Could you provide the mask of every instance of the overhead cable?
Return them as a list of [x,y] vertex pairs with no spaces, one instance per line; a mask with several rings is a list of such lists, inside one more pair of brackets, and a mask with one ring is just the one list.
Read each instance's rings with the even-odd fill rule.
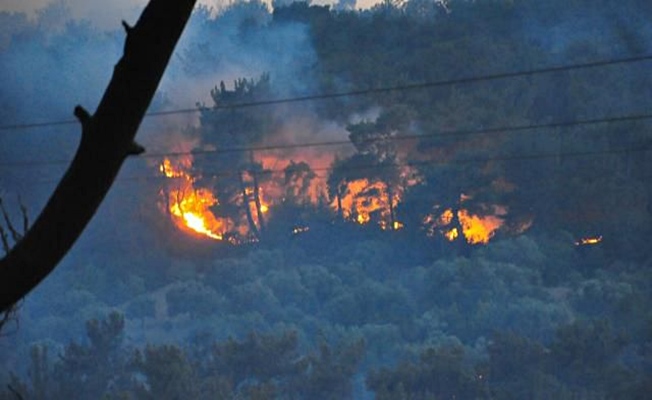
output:
[[[518,125],[486,128],[445,131],[423,134],[411,134],[361,140],[360,144],[367,144],[379,141],[402,141],[444,138],[491,134],[509,133],[531,131],[539,129],[554,129],[614,123],[621,123],[647,121],[652,120],[652,114],[634,114],[567,121],[560,121],[547,123]],[[205,155],[215,155],[239,152],[252,152],[286,150],[321,147],[333,147],[354,144],[349,140],[332,140],[334,141],[309,142],[289,144],[231,147],[216,149],[200,149],[191,151],[156,153],[145,153],[137,157],[141,158],[168,158]],[[49,161],[21,161],[0,163],[0,167],[25,167],[53,165],[70,163],[70,160],[53,160]]]
[[[435,165],[463,165],[475,163],[533,161],[556,158],[562,159],[567,158],[594,157],[615,155],[643,153],[652,150],[652,145],[605,150],[561,152],[535,153],[518,155],[503,155],[494,157],[455,159],[451,160],[439,159],[400,162],[396,164],[388,163],[364,164],[340,167],[339,171],[375,170],[408,167],[423,167]],[[161,174],[151,175],[118,177],[115,182],[172,181],[183,177],[176,177],[170,178]],[[203,171],[199,174],[211,178],[224,178],[236,176],[244,172],[248,172],[246,168],[215,171]],[[284,173],[286,169],[269,169],[256,172],[259,176]],[[310,168],[311,172],[328,172],[334,169],[330,166]],[[49,180],[33,181],[29,184],[54,184],[60,180]],[[329,178],[325,175],[317,175],[316,177],[322,179]]]
[[[152,112],[145,114],[145,117],[152,117],[201,112],[202,110],[232,109],[294,103],[347,97],[362,96],[383,93],[424,89],[489,81],[569,71],[648,61],[652,60],[652,55],[642,55],[624,58],[610,59],[577,64],[565,65],[518,71],[498,73],[479,76],[436,81],[357,90],[351,91],[317,94],[302,96],[229,104],[222,104],[209,108],[187,108]],[[66,120],[0,125],[0,131],[9,131],[77,124],[77,120],[71,119]]]

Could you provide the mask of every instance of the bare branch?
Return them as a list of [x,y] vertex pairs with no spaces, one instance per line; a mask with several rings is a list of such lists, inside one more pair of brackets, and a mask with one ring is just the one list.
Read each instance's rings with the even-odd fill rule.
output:
[[[18,316],[18,311],[22,305],[22,301],[20,301],[12,305],[6,310],[0,313],[0,337],[4,336],[8,336],[18,331],[20,322]],[[12,323],[16,326],[12,331],[8,332],[4,329],[11,323]]]
[[16,244],[22,237],[22,235],[15,229],[6,209],[2,198],[0,198],[0,212],[2,213],[5,223],[7,229],[8,229],[11,234],[13,240]]
[[9,253],[10,249],[9,239],[5,229],[4,228],[0,223],[0,240],[2,241],[2,245],[5,252],[5,254]]
[[23,400],[24,398],[20,393],[9,384],[7,386],[10,392],[15,395],[18,400]]
[[[23,231],[18,233],[13,226],[9,218],[8,213],[4,205],[2,198],[0,196],[0,207],[2,211],[4,219],[10,230],[15,244],[21,239],[27,230],[28,220],[27,210],[19,197],[18,201],[20,206],[21,213],[23,217]],[[4,336],[9,335],[3,331],[8,324],[13,322],[16,326],[14,331],[12,333],[16,332],[19,327],[18,310],[21,305],[20,301],[13,304],[5,310],[0,313],[0,336]],[[11,251],[11,245],[9,241],[9,236],[4,228],[0,223],[0,239],[6,255]]]
[[19,195],[18,200],[18,201],[20,209],[23,219],[23,225],[22,229],[23,235],[28,231],[29,225],[29,219],[27,209]]
[[81,122],[82,130],[80,145],[71,164],[40,215],[26,234],[0,261],[0,311],[6,311],[35,287],[52,271],[73,245],[95,213],[112,185],[125,159],[130,155],[141,151],[140,147],[133,144],[136,133],[164,72],[177,42],[197,0],[150,0],[137,23],[127,31],[123,56],[115,66],[111,80],[94,115],[79,107],[75,109],[75,114]]

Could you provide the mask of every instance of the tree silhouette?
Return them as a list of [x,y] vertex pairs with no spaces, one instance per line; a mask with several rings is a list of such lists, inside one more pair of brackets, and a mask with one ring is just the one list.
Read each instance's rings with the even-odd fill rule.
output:
[[136,25],[132,27],[122,22],[127,34],[122,58],[115,66],[112,78],[94,115],[89,114],[83,107],[77,106],[73,112],[82,124],[82,134],[79,147],[73,161],[40,215],[25,235],[0,262],[0,311],[8,310],[35,287],[49,274],[77,240],[108,192],[126,158],[144,152],[143,148],[134,142],[135,135],[168,63],[169,59],[195,4],[196,0],[151,0],[144,10]]

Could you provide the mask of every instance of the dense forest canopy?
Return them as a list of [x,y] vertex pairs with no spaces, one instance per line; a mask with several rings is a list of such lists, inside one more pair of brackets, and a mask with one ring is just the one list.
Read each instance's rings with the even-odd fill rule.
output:
[[[652,250],[652,193],[650,147],[652,4],[645,0],[606,1],[407,0],[381,3],[364,11],[345,1],[329,7],[302,2],[236,2],[218,11],[196,10],[152,111],[175,111],[196,103],[192,111],[149,119],[141,140],[151,153],[131,164],[86,235],[52,279],[27,298],[21,310],[19,327],[0,339],[1,379],[10,385],[0,398],[147,398],[354,398],[358,399],[495,398],[643,398],[652,388]],[[100,31],[88,23],[68,20],[61,4],[31,20],[22,14],[0,13],[0,125],[34,120],[25,110],[43,109],[44,120],[62,120],[67,104],[53,102],[54,93],[75,103],[94,98],[91,88],[111,69],[105,55],[119,52],[120,33]],[[59,127],[50,127],[56,146],[39,134],[0,135],[0,189],[38,197],[40,189],[25,188],[25,182],[56,178],[57,163],[17,168],[23,158],[48,153],[47,163],[64,158],[72,144]],[[69,68],[46,72],[49,63]]]

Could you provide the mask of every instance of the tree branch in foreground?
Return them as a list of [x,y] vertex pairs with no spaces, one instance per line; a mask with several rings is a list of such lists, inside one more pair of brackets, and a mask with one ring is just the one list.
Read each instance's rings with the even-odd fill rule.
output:
[[[10,238],[10,233],[14,244],[20,241],[28,228],[28,217],[27,210],[19,197],[18,201],[22,216],[22,231],[18,230],[13,223],[5,206],[3,198],[0,195],[0,213],[4,222],[0,221],[0,235],[1,247],[6,255],[10,252],[12,245]],[[8,335],[5,331],[6,326],[12,323],[15,325],[15,329],[12,333],[18,330],[19,324],[18,315],[18,309],[20,308],[22,301],[18,301],[0,312],[0,337]]]
[[135,135],[163,74],[176,44],[197,0],[151,0],[144,10],[137,24],[132,27],[123,22],[127,33],[123,56],[115,66],[112,78],[94,115],[90,114],[80,106],[75,107],[75,114],[82,124],[81,141],[73,161],[40,215],[25,235],[0,262],[0,312],[10,308],[34,288],[49,274],[77,240],[108,192],[127,156],[145,150],[134,142]]

